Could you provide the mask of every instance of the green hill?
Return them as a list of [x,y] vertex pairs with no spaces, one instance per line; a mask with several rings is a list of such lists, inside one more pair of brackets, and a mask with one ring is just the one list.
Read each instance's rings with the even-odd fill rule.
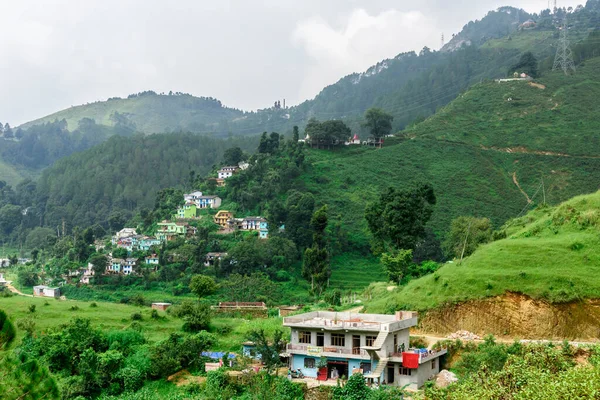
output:
[[509,221],[505,226],[507,238],[484,245],[461,263],[447,263],[434,274],[410,282],[405,286],[375,300],[369,306],[369,311],[380,311],[403,308],[425,310],[453,303],[499,295],[509,292],[515,292],[557,303],[600,297],[600,191],[593,194],[578,196],[555,207],[539,207],[525,216]]
[[228,121],[244,117],[244,112],[235,109],[224,107],[220,101],[211,98],[197,97],[185,94],[160,95],[153,92],[146,92],[136,95],[131,95],[127,98],[113,98],[106,101],[100,101],[83,105],[72,107],[22,125],[22,129],[48,122],[65,119],[70,131],[77,129],[80,119],[89,118],[101,125],[113,126],[120,120],[125,119],[140,132],[152,133],[191,131],[219,130],[223,128],[219,124],[223,121]]
[[408,136],[426,137],[487,147],[492,147],[521,153],[529,151],[550,152],[566,155],[589,156],[600,156],[600,138],[598,134],[600,115],[600,109],[594,105],[600,93],[600,58],[593,58],[584,62],[573,76],[566,76],[561,72],[550,72],[534,82],[521,81],[491,82],[476,85],[453,102],[430,118],[407,132]]
[[313,192],[322,203],[329,203],[357,245],[367,245],[368,233],[363,216],[366,203],[374,200],[386,186],[406,187],[420,181],[432,183],[439,199],[431,224],[435,232],[442,233],[448,229],[451,220],[460,215],[488,216],[498,226],[518,214],[527,204],[527,197],[533,197],[544,178],[547,200],[551,204],[556,204],[576,195],[596,190],[598,186],[600,159],[597,133],[600,128],[600,112],[592,100],[600,95],[600,58],[587,61],[572,78],[557,72],[551,73],[538,81],[547,88],[541,89],[523,81],[502,83],[490,82],[477,85],[462,95],[434,116],[401,134],[402,140],[388,141],[383,149],[347,148],[334,152],[315,150],[308,152],[312,167],[302,178],[307,188]]

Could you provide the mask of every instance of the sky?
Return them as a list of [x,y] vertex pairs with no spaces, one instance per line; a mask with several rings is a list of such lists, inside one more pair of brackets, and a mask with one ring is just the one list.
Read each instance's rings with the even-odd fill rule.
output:
[[[159,92],[176,91],[217,98],[228,106],[246,110],[254,110],[271,106],[277,99],[291,106],[314,97],[324,87],[353,72],[360,72],[382,60],[406,51],[440,47],[442,33],[449,38],[471,20],[480,19],[489,11],[505,5],[520,7],[529,12],[538,12],[548,6],[547,0],[524,0],[512,3],[507,0],[459,0],[452,2],[437,0],[408,1],[404,0],[147,0],[0,0],[0,120],[14,126],[72,106],[148,90]],[[583,2],[561,0],[559,6],[573,6]]]

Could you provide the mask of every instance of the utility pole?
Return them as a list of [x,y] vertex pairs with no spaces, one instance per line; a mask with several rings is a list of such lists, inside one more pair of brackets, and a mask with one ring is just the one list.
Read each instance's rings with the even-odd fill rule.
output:
[[568,26],[566,13],[565,15],[563,25],[561,29],[559,42],[558,43],[557,50],[553,66],[553,72],[561,68],[567,76],[571,71],[574,73],[576,69],[574,63],[570,46],[567,36]]
[[546,201],[545,188],[543,174],[541,179],[542,181],[543,200],[543,205],[546,205]]

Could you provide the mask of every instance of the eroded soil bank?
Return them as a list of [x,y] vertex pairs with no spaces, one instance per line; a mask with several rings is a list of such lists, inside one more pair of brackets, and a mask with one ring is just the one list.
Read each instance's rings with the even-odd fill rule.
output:
[[447,306],[420,314],[419,331],[444,335],[461,330],[466,330],[480,335],[491,334],[498,336],[509,336],[515,338],[540,339],[598,340],[600,336],[600,299],[561,304],[553,304],[540,300],[536,300],[521,294],[509,293],[502,296]]

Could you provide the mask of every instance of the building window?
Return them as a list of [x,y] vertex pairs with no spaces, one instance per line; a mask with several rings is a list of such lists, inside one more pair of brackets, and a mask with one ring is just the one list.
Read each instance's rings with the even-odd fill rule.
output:
[[299,331],[299,343],[307,344],[311,344],[311,332],[307,331]]
[[399,367],[399,374],[402,375],[411,376],[412,372],[412,370],[408,368]]
[[367,373],[371,372],[371,363],[360,363],[360,369],[364,370],[363,371],[363,374],[367,374]]
[[436,361],[434,358],[431,363],[432,369],[435,369],[436,367]]
[[376,336],[366,336],[366,346],[370,347],[371,345],[372,347],[376,339]]
[[331,334],[331,344],[332,346],[336,346],[345,347],[345,335],[343,334]]
[[304,368],[315,368],[315,359],[311,358],[305,358],[304,361]]

